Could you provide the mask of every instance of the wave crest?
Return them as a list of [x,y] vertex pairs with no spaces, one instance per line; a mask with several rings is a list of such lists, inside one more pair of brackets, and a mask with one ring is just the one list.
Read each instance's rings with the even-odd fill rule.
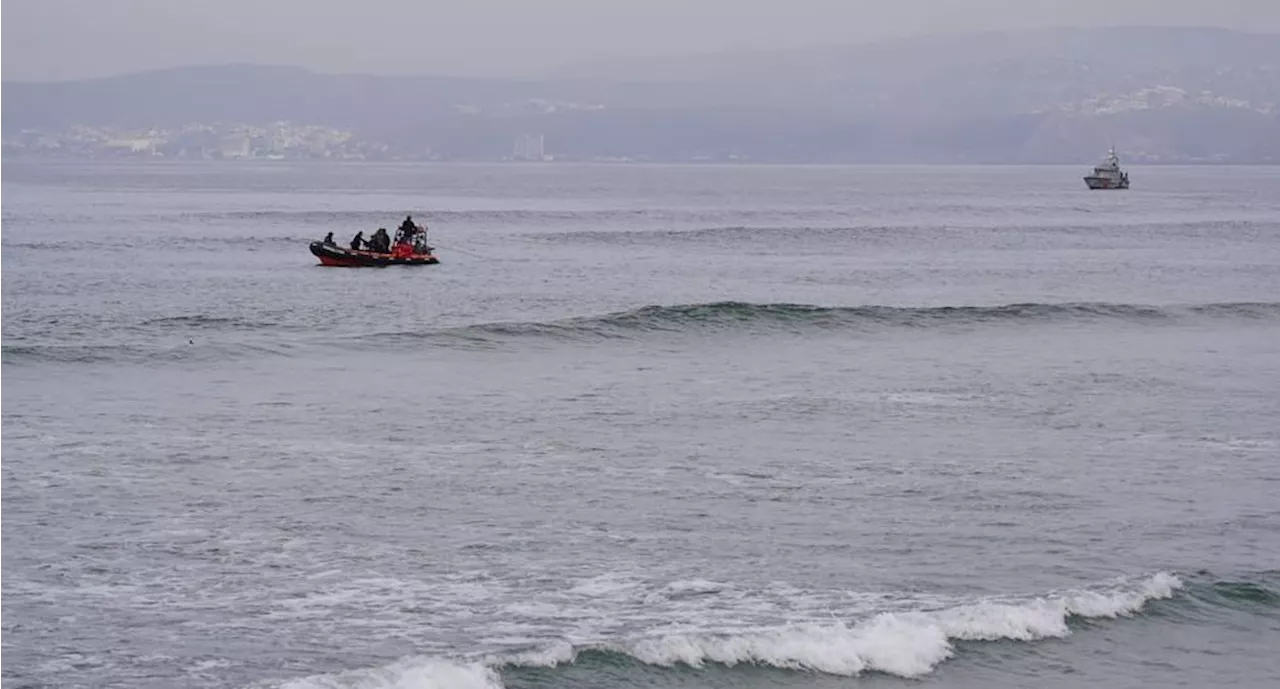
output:
[[926,674],[953,653],[944,630],[936,626],[918,626],[886,612],[867,623],[852,628],[841,624],[807,625],[736,635],[699,636],[670,636],[643,640],[611,649],[631,656],[647,664],[662,666],[682,664],[701,669],[708,661],[731,667],[742,663],[761,664],[783,669],[821,672],[834,675],[855,676],[867,671],[878,671],[905,677],[914,677]]
[[632,638],[572,642],[565,640],[523,650],[465,658],[412,657],[383,667],[303,678],[278,686],[282,689],[328,689],[359,687],[373,689],[428,689],[445,686],[466,689],[501,689],[503,675],[567,665],[616,667],[628,661],[658,667],[691,667],[753,665],[850,677],[873,671],[908,678],[924,677],[957,652],[954,641],[1032,641],[1070,635],[1070,618],[1115,618],[1137,614],[1149,601],[1172,598],[1185,584],[1173,573],[1162,572],[1139,579],[1123,580],[1109,587],[1073,590],[1029,599],[992,599],[936,609],[883,612],[854,624],[839,620],[765,627],[674,633],[658,631]]
[[709,662],[730,666],[746,663],[851,676],[871,670],[910,678],[927,674],[954,653],[953,641],[1033,640],[1069,636],[1068,618],[1113,618],[1135,614],[1150,600],[1170,598],[1184,583],[1171,573],[1159,573],[1129,586],[1100,591],[1083,590],[1021,602],[983,602],[934,611],[883,613],[853,626],[840,622],[725,634],[660,636],[622,644],[607,644],[601,649],[624,653],[648,664],[668,666],[680,663],[697,668]]

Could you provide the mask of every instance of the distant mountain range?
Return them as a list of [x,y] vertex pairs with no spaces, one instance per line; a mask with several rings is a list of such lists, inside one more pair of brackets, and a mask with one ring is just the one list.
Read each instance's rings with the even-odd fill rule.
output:
[[1222,29],[1139,28],[1064,29],[939,35],[846,47],[586,63],[559,69],[537,80],[512,80],[319,74],[296,68],[249,66],[192,67],[73,82],[4,84],[3,126],[7,154],[36,151],[22,141],[83,126],[151,133],[216,122],[261,126],[281,120],[342,130],[392,157],[430,156],[449,159],[492,159],[511,156],[517,136],[542,134],[547,156],[572,159],[743,160],[788,162],[1093,163],[1113,141],[1126,162],[1280,163],[1280,35],[1240,33]]

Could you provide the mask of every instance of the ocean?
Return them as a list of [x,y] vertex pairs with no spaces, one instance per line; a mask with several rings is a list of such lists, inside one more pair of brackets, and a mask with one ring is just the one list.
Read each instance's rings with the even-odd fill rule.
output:
[[[1280,167],[1135,167],[1128,192],[1088,192],[1076,167],[908,167],[24,162],[3,163],[3,679],[7,688],[562,689],[597,687],[1280,687]],[[307,242],[397,226],[406,214],[427,225],[440,265],[362,269],[320,268]]]

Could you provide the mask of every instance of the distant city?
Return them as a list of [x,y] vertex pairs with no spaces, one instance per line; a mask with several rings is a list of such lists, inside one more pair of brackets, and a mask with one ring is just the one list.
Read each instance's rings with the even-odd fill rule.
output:
[[[127,129],[118,127],[77,125],[58,131],[26,129],[13,135],[6,131],[2,154],[26,157],[92,159],[253,160],[430,161],[451,159],[429,147],[417,149],[362,138],[355,133],[327,126],[280,121],[262,126],[239,123],[191,123],[178,128]],[[513,161],[552,161],[555,157],[545,153],[545,135],[539,133],[517,135],[511,143],[511,154],[499,159]]]
[[4,83],[3,155],[18,158],[211,160],[462,161],[618,161],[902,164],[1092,164],[1112,146],[1130,164],[1280,164],[1280,36],[1209,29],[1121,27],[962,34],[779,53],[750,53],[584,64],[531,80],[321,74],[297,68],[247,65],[198,66],[75,82]]

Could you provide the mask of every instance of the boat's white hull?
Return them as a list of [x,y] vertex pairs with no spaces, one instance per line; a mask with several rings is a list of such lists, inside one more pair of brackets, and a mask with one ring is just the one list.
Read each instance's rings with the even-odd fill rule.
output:
[[1094,190],[1117,189],[1129,189],[1129,184],[1127,178],[1116,179],[1107,177],[1087,176],[1083,178],[1090,189]]

